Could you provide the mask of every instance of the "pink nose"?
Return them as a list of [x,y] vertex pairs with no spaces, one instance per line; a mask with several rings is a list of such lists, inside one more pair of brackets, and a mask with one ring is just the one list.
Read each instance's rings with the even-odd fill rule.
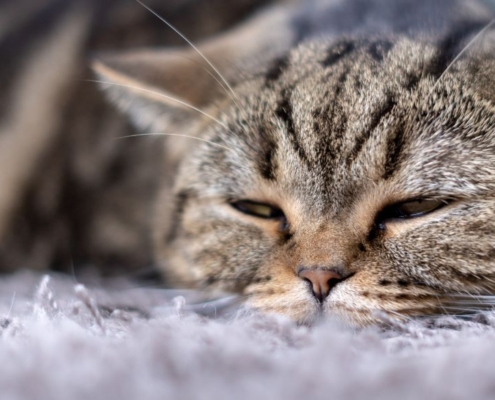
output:
[[312,291],[315,297],[322,303],[328,296],[330,292],[338,283],[345,278],[339,273],[333,270],[326,270],[316,268],[318,269],[303,269],[297,274],[300,278],[310,283]]

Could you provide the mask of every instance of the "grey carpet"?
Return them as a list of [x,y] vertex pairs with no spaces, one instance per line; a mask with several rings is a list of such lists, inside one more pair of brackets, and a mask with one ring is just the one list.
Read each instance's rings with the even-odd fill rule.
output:
[[[328,320],[311,329],[296,326],[281,317],[250,314],[233,314],[223,311],[223,303],[212,301],[204,306],[197,303],[208,300],[193,292],[173,292],[125,287],[121,282],[111,282],[98,289],[88,289],[66,278],[54,277],[50,279],[31,273],[19,273],[0,281],[0,396],[1,400],[20,399],[120,399],[285,399],[495,399],[495,315],[487,313],[476,322],[444,318],[432,325],[424,323],[397,324],[388,330],[371,329],[352,331]],[[190,312],[194,307],[207,317]]]

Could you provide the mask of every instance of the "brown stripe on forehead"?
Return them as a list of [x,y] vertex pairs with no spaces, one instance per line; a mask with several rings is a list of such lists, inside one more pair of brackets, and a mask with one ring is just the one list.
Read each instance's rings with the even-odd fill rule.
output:
[[401,122],[395,130],[391,132],[388,138],[386,151],[387,151],[386,161],[384,167],[383,179],[387,179],[393,176],[393,175],[399,166],[401,154],[403,149],[404,144],[405,128],[404,122]]
[[372,133],[381,122],[385,118],[389,115],[396,105],[397,104],[393,96],[389,94],[386,99],[376,110],[372,112],[371,116],[371,120],[369,125],[365,127],[361,135],[356,138],[355,145],[349,153],[347,160],[348,167],[352,162],[354,162],[359,155],[362,149],[371,137]]
[[295,128],[293,117],[293,109],[290,98],[290,90],[286,88],[282,92],[281,98],[279,102],[275,111],[278,118],[284,123],[288,137],[295,151],[304,162],[308,163],[309,161],[308,156],[305,150],[299,140],[299,138]]
[[[321,113],[314,112],[312,117],[316,118],[313,126],[332,134],[330,139],[327,134],[319,134],[319,141],[316,145],[318,149],[321,149],[321,153],[326,156],[319,159],[320,167],[324,169],[330,160],[335,159],[337,155],[341,153],[344,135],[347,129],[348,119],[347,113],[343,110],[341,94],[348,77],[350,70],[345,67],[340,74],[336,77],[336,81],[332,88],[331,97],[329,92],[329,97],[324,99],[327,106]],[[320,126],[315,122],[320,121]]]
[[462,44],[463,40],[468,38],[469,36],[479,32],[486,26],[480,22],[466,21],[456,25],[454,30],[450,31],[437,45],[440,52],[437,55],[427,67],[425,73],[429,74],[436,78],[439,78],[463,49],[464,44]]
[[258,169],[263,178],[267,180],[275,180],[278,167],[276,160],[277,144],[274,139],[267,130],[262,128],[260,131],[259,136],[261,139],[259,145],[261,150],[257,162]]
[[333,95],[333,101],[331,101],[331,108],[329,116],[330,124],[333,128],[334,133],[334,137],[340,138],[344,133],[347,127],[347,117],[346,113],[342,109],[342,102],[339,98],[346,82],[349,74],[349,70],[345,69],[339,76],[337,80]]

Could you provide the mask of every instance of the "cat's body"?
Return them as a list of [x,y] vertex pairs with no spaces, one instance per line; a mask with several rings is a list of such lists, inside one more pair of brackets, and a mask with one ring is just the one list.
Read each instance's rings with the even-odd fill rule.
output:
[[495,159],[495,73],[493,36],[489,30],[468,45],[495,15],[488,5],[469,1],[320,0],[266,9],[241,26],[198,44],[199,50],[187,46],[98,56],[93,68],[112,99],[127,113],[144,134],[171,134],[163,138],[165,155],[162,168],[151,172],[161,188],[153,221],[155,260],[171,284],[236,291],[246,296],[246,303],[264,311],[282,313],[301,323],[311,323],[321,316],[338,315],[358,325],[377,321],[377,311],[400,317],[471,311],[485,305],[479,294],[493,294],[495,267]]

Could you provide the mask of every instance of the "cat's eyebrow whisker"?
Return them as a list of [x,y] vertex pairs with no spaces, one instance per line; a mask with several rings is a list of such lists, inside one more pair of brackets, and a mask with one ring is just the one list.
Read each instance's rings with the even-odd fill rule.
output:
[[107,81],[92,79],[86,79],[83,81],[97,83],[104,85],[109,85],[121,87],[128,88],[152,94],[159,97],[173,101],[197,112],[200,113],[214,121],[227,130],[231,131],[225,124],[216,118],[202,110],[190,104],[171,96],[155,91],[141,87],[132,85],[123,84]]
[[241,107],[239,105],[236,100],[237,95],[236,94],[232,87],[225,78],[209,59],[196,46],[183,34],[169,22],[150,7],[145,4],[139,0],[135,1],[159,19],[164,23],[178,35],[200,56],[208,65],[214,72],[218,77],[220,81],[214,77],[210,72],[210,74],[228,95],[233,102],[237,109],[242,111],[248,122],[247,114],[245,110]]
[[226,90],[219,78],[209,69],[199,62],[189,57],[187,57],[183,55],[175,55],[175,57],[178,57],[186,60],[197,65],[214,80],[218,83],[221,88],[226,91],[230,98],[235,102],[233,96],[232,98],[232,93]]
[[[182,56],[177,55],[177,57],[181,57],[191,62],[196,64],[206,73],[222,87],[222,89],[226,90],[222,83],[216,75],[211,71],[203,65],[196,61],[188,57]],[[226,91],[230,98],[233,102],[237,109],[243,111],[245,117],[247,117],[247,115],[245,111],[240,107],[239,106],[235,99],[230,92]],[[215,103],[211,103],[220,111],[222,111]],[[251,124],[250,127],[252,128]]]
[[235,93],[230,85],[224,77],[206,56],[182,33],[164,18],[151,8],[139,0],[135,1],[159,19],[164,23],[185,41],[191,48],[195,50],[200,57],[209,65],[218,76],[233,95],[235,95]]
[[[457,55],[449,64],[434,83],[431,88],[427,93],[425,97],[421,96],[421,94],[418,90],[416,101],[418,102],[422,99],[426,99],[430,98],[436,88],[440,83],[442,79],[451,69],[460,58],[481,38],[495,23],[495,19],[493,19],[479,32],[475,36]],[[414,120],[421,110],[418,108],[414,116]],[[424,76],[424,64],[423,66],[422,76]],[[433,124],[433,121],[430,123]]]
[[193,139],[207,143],[213,146],[215,146],[234,152],[234,150],[232,149],[217,143],[199,137],[182,134],[171,133],[159,132],[151,132],[149,133],[134,134],[123,136],[121,136],[114,139],[118,139],[117,140],[136,137],[151,136],[163,136],[182,137],[186,138]]
[[434,83],[430,90],[428,92],[426,98],[429,98],[433,93],[436,88],[440,83],[442,79],[451,69],[460,58],[480,39],[495,23],[495,19],[493,19],[479,32],[475,36],[457,55],[449,64]]
[[488,31],[495,23],[495,19],[493,19],[479,32],[475,36],[459,53],[449,64],[439,77],[433,86],[429,94],[431,94],[440,81],[444,76],[452,67],[463,55],[469,49],[484,35],[484,33]]

